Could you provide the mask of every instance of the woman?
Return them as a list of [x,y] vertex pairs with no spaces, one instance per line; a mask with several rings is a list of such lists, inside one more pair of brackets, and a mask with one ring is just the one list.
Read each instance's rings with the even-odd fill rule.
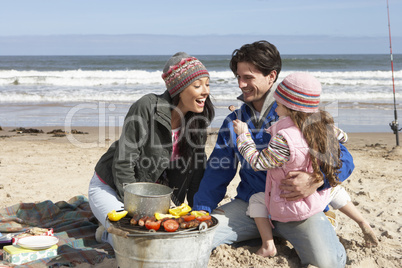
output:
[[174,189],[172,200],[177,204],[183,203],[186,197],[190,206],[192,206],[194,195],[197,191],[203,174],[206,157],[204,148],[207,137],[206,129],[214,116],[214,110],[209,95],[209,73],[203,64],[197,59],[183,52],[178,52],[167,61],[162,74],[167,89],[162,95],[148,94],[142,97],[130,107],[125,119],[120,139],[113,143],[96,165],[94,175],[90,183],[88,195],[91,208],[95,216],[102,225],[97,231],[97,240],[112,244],[112,239],[104,229],[107,213],[113,210],[120,210],[124,207],[123,200],[124,195],[123,186],[128,183],[141,182],[152,182],[164,184]]

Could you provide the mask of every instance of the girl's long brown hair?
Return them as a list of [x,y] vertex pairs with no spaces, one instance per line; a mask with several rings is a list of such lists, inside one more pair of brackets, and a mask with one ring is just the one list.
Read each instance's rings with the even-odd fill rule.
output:
[[302,132],[310,149],[310,154],[313,170],[313,175],[316,179],[316,183],[323,180],[323,173],[330,184],[333,187],[341,183],[338,178],[339,171],[342,165],[340,158],[340,148],[334,128],[334,121],[332,117],[328,112],[320,110],[316,113],[306,113],[288,109],[290,112],[290,117],[295,124]]

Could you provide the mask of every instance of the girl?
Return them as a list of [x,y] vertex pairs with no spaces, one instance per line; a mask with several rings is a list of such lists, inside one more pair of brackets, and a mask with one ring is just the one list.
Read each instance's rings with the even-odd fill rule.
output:
[[214,110],[209,95],[209,73],[203,64],[197,59],[183,52],[179,52],[172,56],[165,65],[162,76],[166,85],[166,90],[162,95],[148,94],[142,97],[131,106],[125,119],[120,139],[113,143],[106,153],[101,157],[96,166],[94,175],[90,183],[88,195],[91,208],[95,216],[102,225],[98,229],[96,234],[98,242],[108,242],[113,245],[111,237],[104,230],[106,216],[111,210],[122,210],[124,197],[123,185],[127,183],[142,182],[152,182],[165,184],[174,189],[172,200],[177,204],[181,204],[186,198],[191,207],[193,199],[203,175],[206,158],[204,147],[207,137],[206,129],[214,116]]
[[[273,240],[272,229],[273,225],[272,221],[286,222],[291,221],[301,221],[325,209],[330,200],[331,188],[316,192],[306,198],[296,201],[288,201],[280,197],[281,191],[279,187],[281,180],[285,178],[289,171],[297,170],[312,173],[318,183],[322,181],[324,175],[333,189],[337,189],[336,193],[348,194],[335,186],[340,184],[337,175],[341,166],[338,138],[342,141],[346,140],[346,134],[334,126],[333,118],[327,112],[319,110],[321,83],[308,73],[293,73],[285,78],[278,86],[274,94],[277,105],[276,112],[279,117],[279,121],[266,130],[272,135],[268,147],[259,152],[248,131],[247,124],[237,119],[233,121],[234,130],[238,136],[237,141],[237,146],[240,152],[254,170],[268,170],[267,174],[265,194],[261,193],[254,194],[250,199],[248,211],[249,216],[254,218],[262,239],[262,247],[257,251],[257,255],[268,256],[276,256],[276,248]],[[354,219],[364,220],[349,200],[345,210],[358,213]],[[373,231],[366,221],[365,230]]]

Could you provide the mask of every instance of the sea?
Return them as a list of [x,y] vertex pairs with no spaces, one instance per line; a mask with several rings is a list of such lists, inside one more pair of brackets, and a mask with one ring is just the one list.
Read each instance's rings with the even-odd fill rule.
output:
[[[163,67],[171,55],[129,56],[0,56],[0,126],[11,127],[69,126],[73,127],[86,126],[121,126],[131,104],[147,93],[161,93],[166,89],[161,76]],[[392,60],[390,55],[371,55],[282,55],[282,70],[277,81],[280,81],[288,74],[298,71],[308,72],[315,76],[322,84],[321,106],[332,114],[338,126],[348,132],[392,132],[389,124],[395,119],[395,109],[401,118],[402,88],[402,54],[394,54]],[[236,80],[229,67],[230,55],[193,55],[201,60],[210,72],[210,94],[216,110],[216,116],[211,124],[211,128],[219,128],[229,111],[227,106],[234,105],[239,108],[242,103],[236,99],[241,93]]]

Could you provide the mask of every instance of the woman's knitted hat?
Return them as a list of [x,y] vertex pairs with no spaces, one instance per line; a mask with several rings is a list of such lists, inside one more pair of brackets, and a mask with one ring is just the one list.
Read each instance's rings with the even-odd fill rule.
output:
[[181,92],[192,83],[196,80],[203,77],[209,77],[209,73],[203,64],[196,58],[191,56],[184,52],[178,52],[169,59],[164,67],[162,77],[166,84],[167,89],[169,92],[171,97],[175,96]]
[[294,110],[308,113],[312,113],[317,112],[319,108],[320,98],[321,90],[322,92],[321,84],[315,77],[308,73],[297,72],[299,73],[293,73],[285,77],[285,79],[278,85],[274,94],[276,101],[282,104],[288,108]]

